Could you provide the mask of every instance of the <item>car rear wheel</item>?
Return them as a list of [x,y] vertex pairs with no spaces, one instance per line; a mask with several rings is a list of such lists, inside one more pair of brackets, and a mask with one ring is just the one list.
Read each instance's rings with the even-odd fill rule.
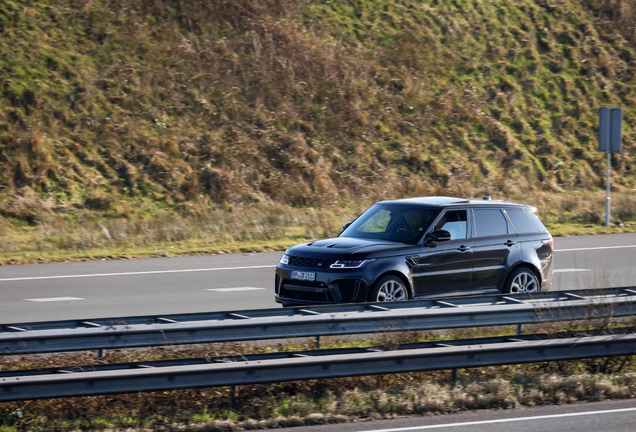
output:
[[408,291],[403,281],[395,276],[386,276],[378,281],[375,285],[369,297],[369,302],[391,302],[408,300]]
[[516,270],[511,274],[503,291],[505,293],[510,293],[514,294],[519,293],[534,293],[540,291],[540,285],[536,276],[532,270],[523,267]]

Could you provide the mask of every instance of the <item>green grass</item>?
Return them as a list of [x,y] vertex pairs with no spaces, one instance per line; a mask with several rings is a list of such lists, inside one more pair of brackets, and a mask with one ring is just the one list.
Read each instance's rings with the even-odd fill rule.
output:
[[[14,219],[0,219],[0,235],[4,239],[0,246],[0,264],[7,264],[187,255],[281,251],[294,244],[338,235],[344,222],[351,221],[366,208],[363,202],[349,205],[336,205],[326,208],[301,207],[297,208],[255,205],[211,208],[199,205],[185,206],[183,214],[175,215],[168,209],[160,209],[138,201],[124,204],[144,209],[150,214],[145,217],[132,214],[120,217],[84,212],[62,215],[48,214],[36,225]],[[611,227],[604,227],[603,194],[558,194],[545,192],[534,196],[533,201],[525,201],[537,206],[540,215],[553,236],[582,235],[636,232],[636,196],[629,194],[614,194],[612,213],[623,220],[622,227],[613,222]]]
[[555,236],[590,235],[603,234],[632,233],[636,232],[636,223],[626,223],[625,226],[612,226],[608,227],[602,226],[596,226],[588,224],[573,224],[563,225],[559,224],[555,225],[550,225],[548,229]]
[[[283,251],[289,246],[303,242],[337,235],[341,229],[341,221],[351,221],[356,215],[350,211],[332,211],[308,212],[304,210],[289,210],[279,219],[272,219],[268,213],[259,216],[254,212],[254,219],[233,220],[229,215],[222,216],[215,212],[203,217],[131,221],[77,221],[59,220],[54,223],[32,226],[21,224],[0,225],[0,231],[3,235],[3,243],[0,247],[0,265],[54,262],[179,256],[194,255]],[[565,224],[546,223],[547,227],[554,237],[563,236],[626,233],[636,232],[636,222],[627,222],[620,226],[605,227],[598,224],[569,223]]]
[[219,208],[258,208],[274,217],[279,209],[338,209],[345,202],[362,208],[380,199],[419,195],[494,196],[533,202],[552,192],[564,198],[598,193],[604,187],[604,156],[596,150],[596,116],[600,105],[624,107],[624,154],[613,159],[613,183],[615,190],[631,196],[636,185],[633,124],[636,112],[636,56],[632,6],[623,0],[570,2],[458,0],[452,2],[404,0],[376,1],[305,1],[271,0],[219,2],[171,0],[159,3],[131,1],[26,0],[0,3],[0,207],[2,219],[42,226],[56,216],[76,223],[154,219],[157,215],[188,216],[191,206],[206,212]]

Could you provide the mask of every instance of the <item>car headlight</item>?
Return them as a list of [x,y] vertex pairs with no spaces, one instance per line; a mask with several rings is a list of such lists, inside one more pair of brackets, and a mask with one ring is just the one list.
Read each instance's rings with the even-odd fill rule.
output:
[[335,263],[331,264],[330,268],[335,269],[351,269],[360,268],[364,266],[370,262],[375,261],[375,259],[371,259],[367,260],[337,260]]
[[289,256],[285,254],[281,257],[281,258],[279,262],[282,264],[286,265],[289,264]]

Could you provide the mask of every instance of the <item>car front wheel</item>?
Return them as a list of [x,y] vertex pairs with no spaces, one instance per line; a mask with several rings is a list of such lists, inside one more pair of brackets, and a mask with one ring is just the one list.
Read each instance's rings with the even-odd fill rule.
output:
[[540,285],[538,280],[533,271],[527,268],[519,268],[511,274],[503,291],[505,293],[510,293],[514,294],[521,293],[534,293],[540,291]]
[[391,302],[408,300],[408,291],[403,281],[395,276],[386,276],[378,281],[375,285],[369,297],[369,302]]

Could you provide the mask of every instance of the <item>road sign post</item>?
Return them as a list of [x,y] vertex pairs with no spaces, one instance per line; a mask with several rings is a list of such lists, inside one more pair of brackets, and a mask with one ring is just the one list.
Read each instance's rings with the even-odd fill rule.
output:
[[599,151],[607,152],[607,169],[606,192],[606,208],[605,227],[609,226],[610,222],[610,209],[611,205],[610,188],[611,164],[611,153],[621,153],[622,108],[601,107],[599,111]]

